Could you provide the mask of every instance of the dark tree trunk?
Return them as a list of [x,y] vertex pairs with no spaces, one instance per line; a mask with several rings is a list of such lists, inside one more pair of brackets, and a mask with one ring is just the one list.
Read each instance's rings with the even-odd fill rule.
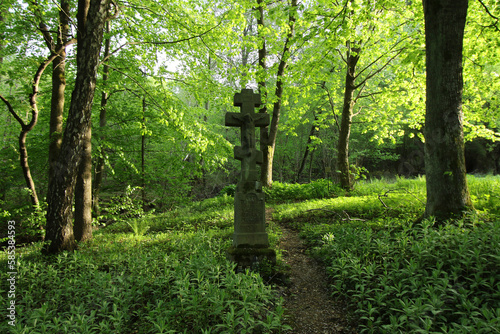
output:
[[36,190],[35,185],[31,173],[28,161],[28,156],[26,144],[26,139],[27,135],[30,130],[26,130],[24,126],[19,136],[20,163],[23,173],[25,180],[27,186],[30,191],[30,196],[31,202],[34,207],[39,207],[39,201]]
[[64,111],[66,82],[65,71],[66,48],[62,46],[66,43],[69,32],[69,18],[68,14],[70,9],[69,2],[65,0],[61,0],[60,4],[61,8],[59,15],[59,24],[57,36],[56,48],[61,50],[58,56],[53,61],[51,106],[49,127],[49,184],[54,175],[53,165],[55,165],[61,147],[63,127],[63,115]]
[[43,253],[54,253],[66,250],[74,250],[75,244],[72,222],[72,207],[76,177],[84,148],[84,138],[90,126],[91,116],[91,110],[95,89],[96,77],[105,21],[109,4],[109,0],[91,0],[88,9],[88,15],[85,17],[85,0],[80,0],[78,4],[78,26],[77,75],[60,153],[57,162],[54,167],[54,177],[49,185],[47,200],[48,204],[46,234],[47,243],[43,249]]
[[91,126],[89,125],[83,138],[83,149],[75,187],[75,208],[74,212],[75,216],[74,223],[74,235],[76,240],[81,242],[92,238],[92,168],[91,145]]
[[[258,63],[261,70],[261,77],[258,82],[258,86],[259,92],[263,101],[259,113],[267,113],[267,95],[265,73],[267,71],[266,58],[267,54],[265,37],[261,35],[261,46],[258,51]],[[263,162],[261,165],[261,183],[265,186],[268,184],[264,181],[268,179],[267,163],[268,165],[267,150],[267,144],[269,141],[269,125],[260,128],[260,149],[263,153]],[[264,5],[263,0],[257,0],[258,7],[257,30],[260,35],[265,25],[264,14]]]
[[[306,163],[308,157],[311,150],[310,145],[312,141],[312,137],[319,131],[319,127],[314,123],[318,120],[317,116],[315,116],[314,122],[311,128],[307,141],[306,146],[302,160],[296,176],[296,180],[299,181],[301,173],[302,173]],[[312,160],[312,153],[311,155],[311,162]]]
[[27,135],[36,124],[38,117],[38,111],[36,107],[36,101],[35,97],[38,90],[38,82],[41,75],[40,70],[37,73],[39,73],[38,80],[36,74],[33,86],[33,93],[30,97],[30,102],[32,106],[32,118],[29,124],[25,124],[24,122],[14,110],[12,106],[6,98],[0,95],[0,98],[5,104],[12,115],[21,126],[21,131],[18,140],[20,159],[20,163],[27,186],[30,191],[30,198],[33,206],[38,207],[39,203],[34,182],[32,178],[28,161],[28,155],[26,145],[26,139]]
[[355,102],[354,96],[354,92],[356,88],[355,82],[356,76],[356,67],[359,60],[360,48],[349,48],[346,61],[347,63],[344,98],[338,142],[337,149],[338,149],[337,158],[337,168],[340,173],[339,178],[341,187],[347,190],[351,190],[353,186],[353,182],[349,166],[349,140],[353,114],[353,110]]
[[310,159],[309,170],[309,183],[311,183],[312,179],[312,168],[313,164],[314,154],[315,150],[311,151]]
[[426,217],[434,216],[439,220],[450,218],[472,208],[472,204],[467,185],[464,152],[464,143],[462,123],[462,91],[463,87],[462,68],[462,59],[463,37],[468,5],[468,0],[424,0],[425,31],[426,39],[426,113],[424,133],[425,139],[425,162],[427,193],[427,200],[425,213]]
[[[272,177],[274,153],[275,152],[276,140],[281,109],[284,86],[283,80],[289,57],[288,55],[294,34],[294,30],[296,19],[297,0],[292,0],[291,5],[288,24],[289,30],[285,40],[280,62],[279,63],[276,78],[277,79],[275,91],[276,102],[274,102],[271,123],[268,130],[261,129],[260,148],[263,153],[263,161],[261,169],[261,182],[264,187],[271,187],[273,179]],[[265,67],[265,46],[259,50],[259,63],[263,69]],[[260,10],[263,7],[259,6],[260,18],[263,20],[263,11]],[[259,85],[262,90],[265,86]]]
[[[100,216],[99,196],[102,183],[105,166],[105,153],[104,146],[101,146],[101,151],[97,158],[95,170],[95,175],[94,179],[92,201],[93,211],[96,216]],[[103,66],[103,89],[101,97],[99,120],[99,126],[102,132],[106,126],[106,120],[107,104],[109,96],[108,92],[106,90],[106,86],[109,76],[109,66],[106,61]],[[110,40],[108,37],[105,41],[105,46],[103,58],[106,59],[110,56]],[[107,22],[105,29],[109,34],[109,22]],[[105,140],[104,134],[100,138],[101,142]]]
[[143,109],[142,110],[142,125],[141,146],[141,189],[143,206],[146,202],[146,194],[145,169],[145,160],[146,138],[146,132],[145,134],[146,126],[146,119],[145,115],[146,107],[146,100],[147,99],[143,98],[142,105]]
[[[4,42],[4,39],[5,41],[3,32],[0,32],[0,65],[3,61],[2,51]],[[3,13],[0,10],[0,23],[1,25],[4,21]]]

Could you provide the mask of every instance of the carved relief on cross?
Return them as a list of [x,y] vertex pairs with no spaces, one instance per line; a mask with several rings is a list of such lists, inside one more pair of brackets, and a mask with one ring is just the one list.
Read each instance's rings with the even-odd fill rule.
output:
[[258,177],[256,164],[261,164],[263,160],[262,152],[255,148],[256,143],[255,128],[269,125],[269,115],[262,113],[255,113],[255,108],[260,106],[261,103],[260,94],[256,94],[250,89],[243,89],[240,93],[236,93],[234,97],[234,105],[241,108],[240,113],[227,112],[225,116],[225,126],[241,127],[241,146],[234,147],[234,157],[241,161],[241,174],[243,182],[250,181],[257,181]]

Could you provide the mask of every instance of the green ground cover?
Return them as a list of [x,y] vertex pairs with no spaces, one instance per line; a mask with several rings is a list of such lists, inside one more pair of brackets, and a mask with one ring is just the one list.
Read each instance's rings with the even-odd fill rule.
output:
[[[232,207],[232,198],[224,197],[209,200],[163,214],[120,220],[96,232],[93,240],[80,245],[79,251],[48,257],[40,255],[41,243],[21,248],[17,251],[16,302],[16,326],[11,328],[5,320],[0,323],[0,333],[24,333],[258,333],[281,332],[284,328],[282,302],[270,286],[266,285],[258,274],[250,272],[235,274],[235,265],[225,259],[225,250],[230,246]],[[7,305],[7,273],[2,270],[0,296],[2,305]],[[6,252],[1,252],[2,267],[6,268]]]
[[425,198],[425,183],[424,179],[410,180],[399,179],[391,183],[380,181],[360,183],[351,197],[305,201],[293,206],[284,204],[276,207],[275,218],[300,230],[311,249],[311,253],[323,262],[332,281],[333,295],[349,300],[352,315],[362,333],[500,333],[500,177],[471,177],[469,183],[476,212],[460,220],[437,225],[433,219],[415,223],[423,213]]
[[[226,260],[225,251],[231,243],[233,198],[226,194],[163,213],[145,213],[133,206],[109,219],[109,225],[94,232],[94,239],[81,245],[78,251],[49,257],[40,255],[41,242],[16,249],[17,266],[16,285],[16,325],[12,328],[5,320],[0,323],[0,332],[29,333],[276,333],[287,331],[282,301],[263,276],[250,272],[236,274],[234,265]],[[415,223],[425,207],[425,182],[424,178],[369,181],[358,183],[352,194],[346,194],[327,181],[321,180],[304,186],[279,184],[267,193],[270,204],[275,209],[274,220],[299,230],[314,256],[322,260],[331,279],[333,296],[349,301],[351,314],[361,332],[376,333],[494,333],[500,331],[500,177],[468,177],[471,193],[477,212],[460,220],[438,225],[432,220]],[[7,271],[1,270],[0,302],[7,306]],[[280,227],[273,222],[269,226],[271,245],[276,248],[280,235]],[[7,253],[0,254],[1,267],[6,268]]]

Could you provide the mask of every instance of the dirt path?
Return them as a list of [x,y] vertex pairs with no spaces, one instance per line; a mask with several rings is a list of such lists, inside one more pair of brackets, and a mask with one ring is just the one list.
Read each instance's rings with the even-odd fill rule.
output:
[[[328,280],[324,268],[316,261],[305,254],[306,248],[296,232],[285,226],[281,226],[283,233],[279,246],[283,251],[283,261],[290,267],[289,274],[290,285],[283,291],[284,298],[289,320],[288,321],[289,325],[293,328],[293,333],[302,334],[329,333],[356,333],[347,323],[346,316],[343,311],[344,306],[334,302],[330,296]],[[271,219],[271,209],[267,216]]]

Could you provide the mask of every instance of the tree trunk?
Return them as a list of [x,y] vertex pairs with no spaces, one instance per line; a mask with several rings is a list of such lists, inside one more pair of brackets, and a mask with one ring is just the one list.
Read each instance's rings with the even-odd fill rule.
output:
[[54,167],[61,147],[63,127],[63,119],[65,100],[65,93],[66,83],[65,70],[66,48],[62,46],[66,43],[69,32],[69,11],[70,9],[69,2],[65,0],[61,0],[60,4],[61,8],[59,12],[59,24],[57,36],[56,48],[61,50],[58,57],[55,58],[53,62],[51,107],[49,127],[49,184],[54,176]]
[[427,196],[425,217],[433,216],[440,220],[444,220],[460,214],[464,211],[473,208],[467,185],[464,152],[464,143],[462,121],[462,91],[463,87],[462,68],[462,59],[463,37],[468,5],[468,0],[424,0],[425,33],[426,37],[426,113],[424,133],[425,139],[425,161]]
[[[104,148],[101,144],[101,151],[97,158],[93,187],[93,191],[92,200],[93,211],[96,216],[100,216],[99,196],[102,183],[105,166],[105,153]],[[102,132],[106,126],[106,120],[107,104],[109,96],[108,92],[106,90],[106,86],[109,76],[109,66],[106,61],[103,66],[103,90],[101,96],[100,110],[99,119],[99,126]],[[108,38],[105,40],[104,59],[108,58],[110,54],[110,39]],[[109,33],[109,22],[107,22],[105,28],[107,33]],[[101,135],[101,142],[105,140],[104,135]]]
[[[319,127],[314,123],[313,124],[309,134],[304,153],[300,166],[297,172],[296,178],[297,182],[299,181],[300,177],[300,175],[305,167],[306,162],[310,151],[310,145],[312,141],[312,137],[316,134],[317,130],[316,131],[317,127],[319,132]],[[314,122],[318,120],[317,116],[314,117]],[[311,159],[312,161],[312,156]]]
[[145,205],[146,201],[146,195],[145,168],[145,159],[146,137],[146,119],[145,115],[146,107],[146,100],[143,96],[142,107],[143,107],[142,112],[142,123],[141,146],[141,184],[142,202],[143,206]]
[[[2,52],[3,46],[5,39],[3,32],[0,32],[0,64],[3,63],[3,59]],[[3,13],[0,10],[0,23],[3,23],[4,21]]]
[[39,207],[39,201],[36,190],[34,181],[31,175],[30,169],[28,161],[28,156],[26,144],[26,138],[29,131],[23,128],[19,136],[20,163],[23,173],[25,180],[27,186],[30,191],[30,196],[31,202],[34,207]]
[[92,238],[92,168],[91,145],[91,126],[89,125],[83,138],[83,149],[75,187],[75,208],[74,212],[75,216],[73,232],[76,240],[81,242]]
[[[61,30],[58,31],[58,44],[55,46],[49,31],[47,27],[40,17],[39,26],[41,32],[48,47],[52,54],[43,62],[39,66],[34,76],[32,84],[32,92],[29,97],[29,101],[31,110],[31,121],[27,124],[17,115],[8,101],[4,97],[0,95],[0,99],[7,105],[9,111],[21,126],[21,132],[19,136],[19,140],[20,162],[27,185],[31,192],[30,196],[33,205],[38,207],[39,203],[38,197],[36,191],[34,182],[32,178],[28,161],[28,157],[26,145],[26,136],[34,127],[38,120],[38,114],[39,114],[36,100],[39,90],[39,84],[42,74],[50,63],[65,57],[65,47],[75,42],[74,38],[66,42],[63,37],[59,40],[62,30],[67,28],[60,27]],[[61,22],[68,22],[67,16],[65,19],[61,18]],[[63,8],[66,8],[65,4]]]
[[46,234],[46,240],[50,241],[43,247],[43,253],[55,253],[65,250],[74,250],[75,244],[72,223],[72,206],[76,176],[83,152],[84,146],[84,138],[90,126],[91,116],[91,110],[95,88],[97,70],[99,63],[99,57],[107,11],[109,6],[109,0],[91,0],[88,9],[88,14],[85,18],[85,0],[79,0],[78,5],[78,37],[77,60],[77,75],[60,153],[54,171],[54,177],[49,185],[47,200],[48,204]]
[[354,92],[356,87],[354,82],[356,78],[356,66],[359,60],[360,48],[349,48],[347,58],[347,65],[345,85],[344,98],[339,135],[337,150],[337,168],[340,173],[339,178],[341,187],[347,190],[351,190],[353,186],[353,182],[350,171],[349,164],[349,140],[353,114],[353,110],[355,102],[354,97]]
[[309,183],[311,183],[312,179],[312,168],[314,156],[314,152],[316,151],[312,150],[314,151],[311,151],[310,161],[309,170]]
[[[283,81],[285,70],[288,64],[291,40],[294,35],[294,30],[296,19],[297,0],[291,0],[291,7],[289,10],[289,23],[288,21],[289,30],[285,40],[283,50],[279,64],[276,79],[277,79],[275,91],[275,95],[276,101],[273,105],[273,109],[271,122],[269,129],[263,128],[261,131],[260,148],[263,153],[263,161],[261,169],[261,182],[264,187],[271,187],[273,179],[272,177],[273,165],[273,161],[279,121],[281,110],[284,87]],[[265,44],[259,51],[259,63],[264,70],[265,68]],[[260,17],[263,21],[263,10],[261,11],[262,6],[259,6]],[[260,90],[266,87],[265,86],[259,85]]]
[[[26,145],[26,137],[29,131],[36,125],[38,117],[38,110],[36,106],[36,101],[35,97],[38,91],[38,84],[41,73],[40,68],[42,68],[43,64],[39,68],[39,70],[35,76],[33,87],[33,93],[30,97],[30,103],[32,107],[32,118],[29,124],[25,124],[24,122],[14,110],[12,106],[8,100],[0,94],[0,98],[5,104],[12,115],[21,126],[21,131],[18,140],[20,159],[20,163],[27,186],[30,191],[30,197],[33,206],[37,207],[39,203],[34,182],[32,178],[28,161],[28,157]],[[47,61],[43,63],[48,65]]]
[[[258,86],[259,92],[263,101],[259,113],[267,113],[267,95],[265,74],[267,70],[266,59],[267,54],[265,37],[261,35],[262,43],[258,51],[258,63],[261,70],[260,77],[258,81]],[[269,142],[269,125],[260,128],[260,149],[263,153],[263,162],[261,165],[261,183],[265,186],[270,186],[272,183],[272,178],[268,180],[269,173],[268,168],[269,161],[268,154],[268,150],[267,146]],[[264,7],[263,0],[257,0],[258,7],[257,30],[260,35],[265,25],[264,14]],[[271,176],[272,174],[272,166],[271,168]]]

